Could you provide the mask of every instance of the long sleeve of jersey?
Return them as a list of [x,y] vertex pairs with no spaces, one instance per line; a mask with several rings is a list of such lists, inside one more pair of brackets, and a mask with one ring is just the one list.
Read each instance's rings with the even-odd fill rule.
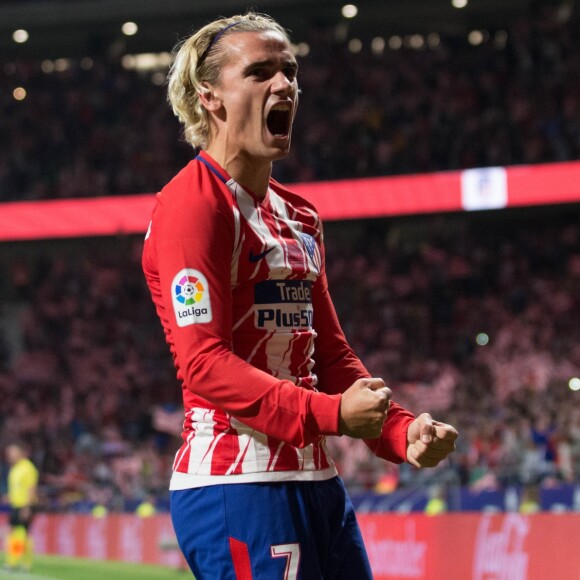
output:
[[[348,344],[340,325],[330,295],[326,276],[324,272],[315,286],[313,294],[314,322],[318,335],[315,342],[316,362],[314,371],[318,376],[320,389],[327,393],[342,393],[358,379],[371,376],[367,370]],[[407,428],[414,419],[414,415],[392,400],[380,438],[364,440],[375,455],[395,463],[400,463],[406,460],[407,440]]]

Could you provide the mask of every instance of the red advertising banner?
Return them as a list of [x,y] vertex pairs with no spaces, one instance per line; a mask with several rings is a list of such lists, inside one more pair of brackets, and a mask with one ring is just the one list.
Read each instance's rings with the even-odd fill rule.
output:
[[9,202],[0,204],[0,241],[9,241],[58,238],[125,235],[145,232],[150,219],[155,200],[152,194],[82,199],[53,200],[30,202]]
[[[291,189],[313,202],[324,220],[342,220],[401,215],[458,211],[470,211],[522,206],[580,202],[580,161],[512,167],[497,167],[416,175],[291,184]],[[54,238],[145,234],[154,203],[153,194],[28,202],[0,203],[0,241],[26,240]]]
[[419,515],[358,515],[375,580],[442,579],[503,580],[580,580],[580,551],[577,546],[580,535],[580,514],[542,514],[525,516],[514,514],[450,514],[434,517]]
[[[404,515],[382,514],[359,514],[359,519],[375,580],[441,579],[462,580],[580,580],[580,551],[577,546],[580,535],[580,514],[535,514],[527,516],[516,514],[475,514],[460,513],[430,517],[419,514]],[[166,565],[178,568],[183,565],[168,514],[143,519],[130,514],[115,514],[100,518],[84,515],[53,515],[39,514],[33,524],[33,534],[37,553]],[[0,519],[0,536],[6,531],[6,516]]]
[[[72,557],[80,557],[101,560],[116,560],[128,562],[159,564],[178,568],[182,565],[183,559],[179,550],[169,515],[165,514],[152,516],[148,518],[140,518],[132,514],[112,514],[98,519],[90,515],[68,514],[64,515],[38,514],[35,518],[32,528],[35,550],[38,554],[55,554]],[[0,523],[0,530],[4,531],[6,524],[6,517]]]

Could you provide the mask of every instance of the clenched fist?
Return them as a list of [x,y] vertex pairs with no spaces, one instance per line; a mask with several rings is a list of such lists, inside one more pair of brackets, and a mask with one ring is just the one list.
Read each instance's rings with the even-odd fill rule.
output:
[[378,378],[367,378],[358,380],[343,393],[340,409],[339,429],[341,434],[355,438],[370,439],[379,437],[389,408],[392,392],[385,384],[383,380]]
[[451,453],[455,450],[455,442],[458,436],[457,430],[452,426],[435,420],[427,413],[421,413],[409,426],[407,434],[407,461],[417,467],[433,467],[437,465]]

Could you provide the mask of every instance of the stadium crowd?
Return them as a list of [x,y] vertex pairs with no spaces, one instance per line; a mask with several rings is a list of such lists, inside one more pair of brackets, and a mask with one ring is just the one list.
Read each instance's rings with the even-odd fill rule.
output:
[[[511,483],[580,482],[580,408],[567,382],[580,374],[580,209],[525,218],[475,220],[467,217],[423,218],[327,225],[328,272],[335,303],[349,339],[374,376],[384,376],[398,399],[412,410],[428,410],[456,425],[462,434],[456,454],[439,469],[454,473],[454,481],[473,488],[492,488]],[[140,271],[140,239],[120,238],[109,248],[100,241],[78,243],[75,252],[68,257],[47,249],[46,256],[6,261],[0,274],[5,295],[0,320],[17,317],[21,334],[3,342],[0,378],[0,441],[28,440],[40,470],[45,505],[86,507],[98,503],[119,510],[153,491],[164,497],[180,425],[180,390]],[[409,485],[410,470],[398,469],[372,457],[362,442],[332,437],[330,443],[340,470],[351,489],[372,489],[388,478],[395,487]]]
[[[513,483],[580,482],[580,409],[567,383],[580,372],[580,216],[578,208],[534,214],[504,212],[504,218],[449,217],[383,220],[327,226],[327,266],[332,293],[347,336],[373,375],[384,377],[400,402],[415,411],[428,410],[460,429],[457,452],[439,469],[453,474],[454,481],[478,490]],[[96,504],[119,510],[153,493],[165,496],[178,433],[181,394],[140,267],[141,240],[129,239],[71,241],[66,251],[50,251],[50,246],[0,260],[0,442],[22,439],[30,445],[34,462],[40,468],[42,500],[45,507],[87,509]],[[276,164],[275,177],[286,182],[580,159],[580,41],[576,11],[546,7],[504,31],[492,31],[477,47],[445,36],[423,47],[371,51],[366,38],[361,52],[350,52],[331,29],[312,29],[309,56],[300,59],[302,96],[289,158]],[[190,148],[176,138],[180,130],[168,106],[160,71],[138,71],[121,66],[119,55],[89,54],[79,60],[0,62],[0,201],[142,193],[158,189],[194,155]],[[414,474],[373,458],[362,442],[336,437],[330,441],[340,471],[352,490],[406,486]],[[0,477],[8,466],[0,460]]]
[[[430,36],[413,49],[403,39],[398,50],[364,38],[360,52],[349,51],[348,38],[337,41],[334,27],[314,27],[308,39],[309,54],[301,58],[299,80],[303,93],[293,135],[293,147],[290,156],[276,165],[275,175],[281,182],[289,182],[567,160],[580,158],[580,53],[579,18],[572,4],[557,6],[539,4],[539,9],[506,29],[481,33],[480,44],[472,45],[464,38]],[[0,61],[0,133],[0,201],[141,193],[158,190],[192,157],[193,151],[176,137],[180,131],[165,99],[164,71],[125,69],[118,51],[113,55],[104,50],[79,57],[54,61]]]

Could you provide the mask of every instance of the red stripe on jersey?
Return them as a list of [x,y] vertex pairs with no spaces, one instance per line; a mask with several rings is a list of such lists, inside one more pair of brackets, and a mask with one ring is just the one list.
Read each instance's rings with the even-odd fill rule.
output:
[[325,439],[321,439],[315,446],[314,455],[314,460],[316,465],[318,469],[324,469],[330,466],[329,465],[328,458],[324,449]]
[[173,471],[188,472],[189,461],[191,450],[190,443],[191,445],[191,439],[195,436],[195,432],[194,428],[191,424],[191,417],[192,413],[191,410],[186,412],[185,417],[182,436],[183,443],[176,455],[173,467]]
[[311,346],[312,336],[309,332],[308,334],[295,331],[296,339],[292,355],[290,366],[294,376],[300,377],[302,379],[299,384],[307,389],[313,384],[308,382],[310,378],[310,370],[313,362],[308,355]]
[[240,457],[235,469],[232,473],[235,474],[239,474],[244,473],[244,462],[250,448],[253,443],[252,439],[249,437],[247,437],[243,448],[241,451]]
[[221,410],[217,410],[214,414],[214,420],[216,423],[214,426],[214,435],[219,438],[216,442],[213,449],[211,465],[211,475],[224,475],[229,467],[233,464],[239,452],[239,441],[236,431],[231,427],[228,415]]
[[290,470],[300,470],[300,462],[299,455],[294,447],[288,444],[284,444],[280,450],[276,464],[274,467],[275,470],[279,470],[279,466],[289,466],[285,469]]

